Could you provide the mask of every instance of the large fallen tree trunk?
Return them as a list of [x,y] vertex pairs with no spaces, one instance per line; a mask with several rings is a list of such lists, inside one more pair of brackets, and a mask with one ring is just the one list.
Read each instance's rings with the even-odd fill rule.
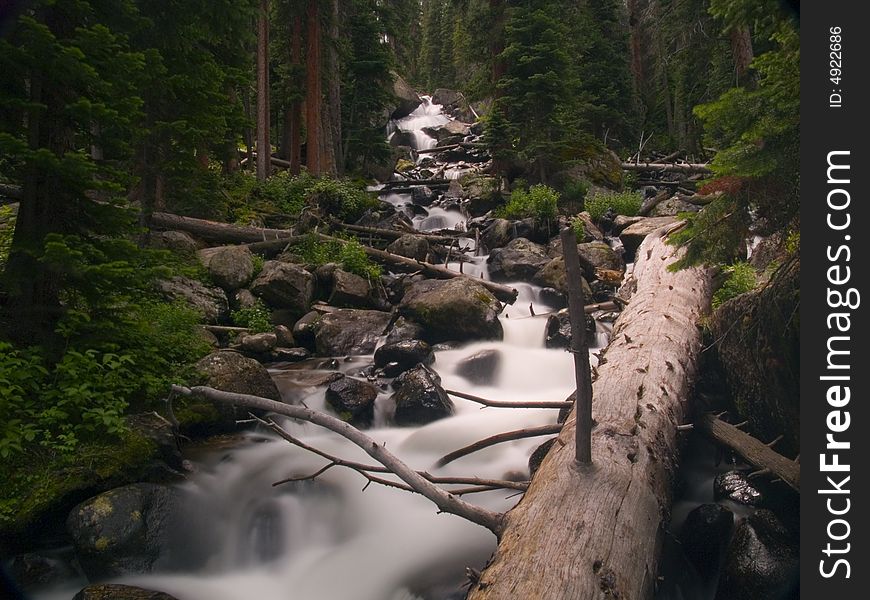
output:
[[293,231],[286,230],[240,226],[166,213],[156,212],[150,216],[150,226],[157,229],[185,231],[209,241],[223,243],[249,243],[293,237]]
[[637,287],[632,299],[617,321],[594,385],[593,402],[592,465],[576,465],[574,445],[576,416],[572,410],[559,437],[535,475],[525,496],[509,514],[497,551],[469,595],[470,600],[515,600],[522,597],[549,600],[615,598],[630,600],[651,598],[658,571],[657,558],[665,519],[669,513],[671,486],[677,467],[676,426],[683,421],[701,342],[696,323],[709,304],[711,289],[709,271],[692,268],[672,274],[666,267],[674,261],[675,249],[664,243],[664,228],[648,236],[640,248],[632,281],[626,287]]
[[710,174],[713,173],[708,164],[670,163],[632,163],[626,162],[621,165],[624,170],[637,171],[649,171]]

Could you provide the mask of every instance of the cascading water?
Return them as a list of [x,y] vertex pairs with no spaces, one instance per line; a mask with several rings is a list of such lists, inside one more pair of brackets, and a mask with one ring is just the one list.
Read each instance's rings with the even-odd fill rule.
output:
[[[443,600],[460,591],[466,566],[481,568],[497,542],[489,531],[453,515],[439,514],[430,501],[404,491],[370,484],[358,473],[337,466],[311,481],[272,486],[275,481],[312,474],[328,461],[267,434],[253,433],[238,448],[212,453],[183,487],[186,501],[166,572],[126,579],[122,582],[167,592],[182,600],[346,600]],[[505,338],[439,350],[434,365],[445,388],[504,401],[544,401],[565,399],[574,389],[573,361],[569,352],[544,348],[546,314],[554,309],[541,300],[538,286],[516,282],[520,298],[500,315]],[[391,406],[387,390],[377,398],[375,428],[366,432],[412,466],[438,474],[497,478],[526,477],[528,457],[543,440],[534,438],[500,444],[433,470],[433,464],[443,455],[489,435],[521,428],[556,423],[556,411],[545,409],[488,408],[454,397],[455,415],[421,427],[398,428],[387,425]],[[364,452],[337,435],[312,425],[285,420],[282,425],[295,437],[330,454],[365,463],[373,461]],[[434,140],[421,130],[450,120],[426,97],[416,112],[397,123],[398,130],[412,132],[419,148],[432,147]],[[486,349],[498,353],[497,367],[484,380],[473,383],[459,373],[463,360]],[[323,388],[281,386],[281,372],[273,373],[286,397],[318,410],[326,410]],[[518,501],[516,491],[490,491],[464,497],[489,509],[505,511]],[[423,230],[452,227],[465,221],[459,212],[434,209],[414,223]],[[487,277],[485,256],[476,256],[462,266],[465,274]],[[351,362],[338,362],[339,369],[356,376],[372,357],[356,357]],[[45,600],[68,600],[80,586],[41,596]],[[381,198],[398,206],[411,201],[407,194],[390,194]],[[474,239],[463,238],[462,245],[473,247]],[[458,272],[459,262],[447,265]]]

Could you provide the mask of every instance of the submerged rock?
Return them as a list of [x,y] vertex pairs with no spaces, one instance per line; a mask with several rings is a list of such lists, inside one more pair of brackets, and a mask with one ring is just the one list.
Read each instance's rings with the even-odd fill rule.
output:
[[374,360],[376,367],[382,368],[391,363],[395,363],[401,370],[406,370],[419,364],[431,365],[435,359],[433,349],[427,342],[417,339],[410,339],[386,344],[380,347],[375,351]]
[[71,563],[58,557],[49,556],[38,553],[28,553],[13,557],[9,566],[9,574],[16,583],[26,590],[31,590],[63,583],[77,575]]
[[396,405],[394,420],[397,425],[422,425],[452,415],[454,411],[454,405],[442,387],[438,378],[430,370],[423,366],[418,366],[400,375],[396,380],[394,386],[398,388],[394,393],[392,398]]
[[315,346],[318,354],[326,356],[336,356],[369,354],[373,353],[379,340],[383,334],[390,321],[390,313],[372,310],[342,309],[321,317],[315,326]]
[[67,527],[81,565],[90,580],[103,579],[124,575],[148,573],[154,569],[161,556],[166,553],[173,526],[172,518],[177,512],[180,501],[180,492],[174,488],[155,484],[138,483],[116,488],[83,502],[72,510],[67,521]]
[[502,326],[498,318],[502,305],[488,290],[478,283],[468,278],[456,278],[448,280],[427,280],[416,282],[407,290],[399,307],[400,313],[423,326],[425,332],[424,337],[428,342],[433,343],[451,340],[460,341],[479,339],[501,339],[503,335]]
[[374,407],[378,392],[378,388],[371,384],[351,377],[344,376],[330,383],[326,391],[326,401],[339,415],[342,419],[354,425],[363,426],[371,424],[374,414]]
[[465,358],[456,366],[456,374],[477,385],[490,385],[495,381],[498,374],[502,358],[502,352],[496,349],[486,349]]

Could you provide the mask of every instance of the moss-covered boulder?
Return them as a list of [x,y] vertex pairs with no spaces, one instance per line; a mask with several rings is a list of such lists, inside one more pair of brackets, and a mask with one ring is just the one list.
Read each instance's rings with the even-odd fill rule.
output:
[[545,247],[524,238],[516,238],[511,241],[503,248],[499,248],[492,251],[487,261],[492,279],[498,281],[531,281],[538,271],[550,261]]
[[448,280],[426,280],[413,283],[406,292],[398,309],[403,315],[420,324],[424,330],[424,338],[431,343],[447,341],[462,341],[480,339],[502,339],[503,329],[498,317],[501,310],[501,303],[484,287],[471,278],[456,278]]
[[102,579],[131,574],[138,574],[151,572],[168,549],[173,523],[180,501],[180,492],[173,487],[144,483],[138,483],[111,490],[81,503],[71,511],[67,520],[67,530],[73,543],[79,562],[90,580]]
[[223,289],[230,291],[242,288],[252,281],[254,274],[254,256],[246,246],[226,246],[215,248],[205,249],[198,252],[199,261],[206,267],[212,280]]
[[390,322],[391,314],[386,312],[372,310],[343,309],[323,315],[316,323],[314,340],[317,353],[324,356],[364,355],[373,353],[378,343]]
[[73,600],[176,600],[175,597],[163,592],[155,591],[133,586],[118,584],[99,584],[87,586],[77,593]]

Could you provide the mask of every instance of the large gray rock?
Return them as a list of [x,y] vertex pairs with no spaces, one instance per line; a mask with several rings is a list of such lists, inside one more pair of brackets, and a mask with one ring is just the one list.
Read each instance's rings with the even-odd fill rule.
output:
[[320,318],[316,325],[315,346],[318,354],[326,356],[337,356],[369,354],[373,353],[379,340],[390,321],[391,315],[383,311],[348,309],[341,309],[332,313],[327,314]]
[[523,238],[516,238],[508,243],[505,247],[492,250],[488,259],[489,271],[493,280],[512,281],[531,281],[541,268],[549,262],[545,247]]
[[372,423],[374,412],[374,407],[378,392],[378,388],[370,383],[347,376],[343,376],[327,386],[325,398],[327,403],[337,412],[342,419],[356,426],[366,426]]
[[416,425],[425,424],[452,415],[454,411],[454,405],[442,387],[437,377],[428,369],[423,366],[418,366],[401,374],[395,381],[394,386],[398,388],[394,393],[392,397],[396,405],[394,420],[397,425]]
[[331,291],[328,301],[330,305],[338,307],[379,308],[384,307],[385,301],[373,288],[368,280],[358,275],[337,268],[333,273]]
[[650,211],[650,216],[655,217],[672,216],[676,216],[682,213],[694,213],[700,210],[699,206],[683,200],[675,196],[661,202]]
[[309,311],[298,320],[292,327],[292,334],[295,341],[305,347],[311,349],[315,349],[315,344],[316,326],[322,315],[316,311]]
[[482,236],[482,240],[486,248],[491,251],[495,249],[507,245],[511,238],[512,227],[511,222],[505,219],[497,218],[492,221],[483,231]]
[[420,185],[412,187],[411,192],[411,197],[412,203],[421,206],[430,206],[437,196],[435,192],[427,186],[418,186]]
[[156,284],[158,290],[163,297],[170,301],[182,301],[201,314],[205,322],[215,324],[227,318],[229,311],[228,299],[224,291],[216,287],[208,287],[196,280],[180,276],[175,276],[167,280],[159,280]]
[[[560,256],[549,261],[538,271],[532,279],[532,282],[545,288],[552,288],[564,295],[568,293],[567,276],[565,265],[564,258]],[[581,280],[581,285],[583,289],[584,302],[588,303],[592,302],[593,294],[585,275]]]
[[423,326],[425,339],[432,343],[447,341],[461,341],[479,339],[501,339],[503,335],[502,325],[498,319],[502,304],[484,287],[470,278],[456,278],[448,280],[427,280],[416,282],[407,290],[399,307],[400,313]]
[[139,574],[151,572],[166,551],[173,527],[172,520],[178,509],[180,494],[175,488],[154,484],[138,483],[111,490],[84,502],[73,509],[67,518],[67,529],[82,567],[89,579],[103,579],[131,574]]
[[240,343],[241,347],[244,352],[256,355],[260,355],[268,353],[276,347],[278,342],[276,333],[265,332],[267,333],[262,333],[246,335],[242,337]]
[[149,238],[150,246],[154,248],[174,251],[179,254],[191,257],[195,255],[198,249],[198,245],[196,241],[190,234],[180,231],[165,231],[161,232],[151,232]]
[[497,376],[501,365],[502,355],[501,351],[494,349],[486,349],[465,358],[456,366],[456,374],[477,385],[489,385],[493,383]]
[[675,223],[678,220],[674,217],[650,217],[639,221],[624,228],[620,233],[619,237],[625,249],[625,257],[628,262],[634,257],[636,251],[647,235],[664,226]]
[[87,586],[77,593],[73,600],[176,600],[176,598],[166,593],[122,584],[97,584]]
[[392,72],[394,76],[392,92],[396,100],[396,106],[392,112],[391,118],[398,119],[409,115],[419,106],[422,101],[419,95],[402,77]]
[[411,234],[406,234],[392,242],[386,249],[389,252],[420,261],[425,261],[428,255],[430,246],[428,240],[422,236]]
[[595,242],[583,243],[577,245],[577,249],[581,266],[589,273],[589,279],[594,275],[595,269],[605,269],[617,271],[621,271],[623,267],[622,260],[607,243],[596,241]]
[[390,330],[384,343],[389,344],[402,341],[418,339],[422,338],[425,333],[422,326],[404,317],[399,317]]
[[375,351],[374,358],[375,366],[381,368],[390,363],[396,363],[404,371],[418,364],[431,365],[435,359],[432,347],[424,341],[417,339],[407,340],[384,344]]
[[313,299],[314,289],[314,276],[299,265],[275,261],[267,261],[264,265],[262,270],[250,287],[251,291],[274,307],[279,308],[289,309],[301,316],[307,312]]
[[215,283],[225,290],[231,291],[245,287],[252,280],[254,273],[254,256],[246,246],[227,246],[218,248],[202,250],[198,253],[199,259],[208,271],[210,276]]
[[716,600],[771,599],[782,599],[796,597],[799,580],[798,541],[792,537],[771,511],[762,509],[740,522],[728,547],[724,570],[716,594]]

